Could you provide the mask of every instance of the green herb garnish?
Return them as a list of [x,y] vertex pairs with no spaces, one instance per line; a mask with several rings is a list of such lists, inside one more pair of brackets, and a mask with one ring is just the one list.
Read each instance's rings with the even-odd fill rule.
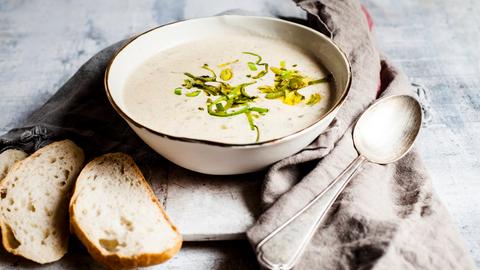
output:
[[[285,61],[280,61],[280,67],[270,67],[270,69],[275,75],[274,81],[274,85],[270,86],[261,86],[257,88],[260,91],[265,94],[265,98],[270,99],[282,98],[283,103],[290,105],[294,105],[298,104],[306,98],[301,94],[297,91],[305,87],[315,84],[327,82],[331,80],[331,75],[321,79],[313,80],[306,76],[302,74],[297,70],[293,69],[287,69]],[[317,94],[319,97],[321,96]]]
[[251,78],[255,79],[258,79],[262,77],[267,74],[268,71],[264,71],[266,70],[262,71],[261,71],[256,75]]
[[283,101],[284,103],[290,105],[294,105],[298,104],[306,98],[295,90],[293,91],[286,91],[284,96]]
[[315,93],[311,95],[309,99],[306,103],[308,105],[313,105],[317,103],[321,100],[321,98],[320,94],[316,93]]
[[[247,66],[250,71],[257,71],[259,66],[264,67],[256,74],[249,74],[245,76],[254,80],[237,85],[232,85],[226,81],[233,79],[233,69],[227,66],[240,61],[238,59],[233,61],[217,65],[218,68],[228,67],[221,70],[218,79],[216,73],[208,64],[204,64],[201,68],[209,72],[207,75],[201,75],[197,76],[191,73],[185,72],[186,77],[183,82],[182,86],[187,89],[198,89],[185,94],[185,96],[192,97],[196,97],[203,91],[205,95],[209,97],[206,102],[206,108],[208,113],[213,116],[220,117],[230,117],[243,114],[245,115],[251,130],[256,132],[256,141],[258,142],[260,138],[260,130],[253,120],[269,112],[268,108],[256,107],[253,104],[258,97],[250,94],[246,90],[247,86],[257,83],[256,79],[263,77],[270,71],[274,74],[274,80],[273,85],[268,85],[258,86],[257,90],[264,94],[265,99],[281,99],[285,104],[294,105],[301,103],[306,98],[297,91],[311,85],[328,82],[334,78],[330,75],[322,79],[313,80],[302,74],[297,69],[287,69],[285,61],[281,60],[278,67],[270,67],[265,63],[260,55],[250,52],[243,52],[243,54],[254,56],[258,59],[254,62],[247,62]],[[305,104],[312,105],[318,103],[321,99],[321,95],[317,93],[313,93]],[[177,87],[174,91],[175,94],[182,95],[182,87]],[[198,107],[198,110],[204,111],[204,107]],[[298,66],[294,63],[293,67]]]
[[[251,62],[249,62],[247,63],[250,69],[250,70],[254,71],[258,70],[256,68],[256,66],[262,66],[264,67],[264,71],[260,71],[257,75],[253,76],[252,77],[252,78],[257,79],[262,77],[268,73],[268,64],[266,63],[262,63],[262,58],[260,55],[250,52],[243,52],[241,53],[251,55],[257,57],[257,61],[255,63]],[[252,69],[253,66],[255,66],[255,69]],[[250,65],[253,64],[255,65]]]
[[246,112],[245,114],[247,118],[249,125],[252,131],[256,131],[257,133],[257,141],[259,136],[258,127],[254,124],[252,114],[250,112]]
[[255,63],[251,62],[248,62],[247,64],[250,70],[253,71],[257,71],[257,67]]
[[186,94],[184,94],[188,97],[195,97],[199,95],[201,91],[199,90],[191,92],[190,92]]
[[207,65],[209,64],[205,64],[201,67],[204,69],[210,72],[212,75],[211,77],[204,75],[205,76],[200,76],[202,77],[211,79],[211,81],[215,81],[216,77],[216,73]]
[[327,77],[321,79],[310,81],[309,80],[308,85],[310,85],[329,82],[333,79],[333,77],[330,73]]
[[274,99],[278,98],[283,97],[285,96],[285,92],[279,91],[275,92],[271,92],[266,94],[265,97],[268,99]]
[[229,117],[242,114],[246,114],[250,127],[253,125],[252,130],[256,130],[256,141],[258,141],[260,137],[258,129],[253,123],[253,117],[257,117],[268,112],[268,109],[259,107],[251,106],[251,103],[258,97],[249,95],[246,91],[246,87],[257,82],[253,81],[237,85],[232,85],[226,82],[233,77],[233,71],[229,68],[224,69],[221,71],[219,76],[222,81],[218,81],[215,71],[210,68],[206,63],[201,67],[209,71],[211,75],[204,75],[196,76],[187,72],[183,74],[187,77],[182,85],[188,89],[193,88],[200,89],[186,94],[186,96],[197,96],[202,91],[208,96],[219,96],[214,100],[207,98],[207,111],[210,115],[220,117]]

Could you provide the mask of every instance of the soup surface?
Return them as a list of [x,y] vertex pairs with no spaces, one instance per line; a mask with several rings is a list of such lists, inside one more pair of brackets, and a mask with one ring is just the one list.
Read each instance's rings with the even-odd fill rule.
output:
[[[183,44],[163,51],[152,57],[137,67],[129,77],[124,87],[124,104],[129,116],[141,124],[161,133],[181,137],[228,143],[242,144],[266,141],[286,136],[309,126],[319,120],[329,109],[332,103],[331,90],[334,86],[333,78],[324,83],[317,80],[328,77],[329,73],[313,55],[290,43],[279,40],[256,36],[242,36],[233,35],[205,39]],[[200,82],[205,87],[213,86],[226,91],[238,92],[238,86],[245,83],[254,83],[243,86],[242,99],[236,101],[230,109],[227,100],[233,95],[224,95],[225,101],[214,104],[222,95],[207,95],[207,90],[195,87],[195,82]],[[275,98],[265,96],[274,89],[274,95],[287,93],[287,96]],[[291,74],[300,74],[300,83],[294,79],[287,80]],[[248,108],[262,108],[244,113],[237,113]],[[216,75],[216,82],[205,82],[200,80],[211,80]],[[305,85],[298,89],[298,83]],[[284,88],[280,89],[282,84],[287,84]],[[262,56],[261,62],[256,55]],[[208,64],[208,69],[201,67]]]

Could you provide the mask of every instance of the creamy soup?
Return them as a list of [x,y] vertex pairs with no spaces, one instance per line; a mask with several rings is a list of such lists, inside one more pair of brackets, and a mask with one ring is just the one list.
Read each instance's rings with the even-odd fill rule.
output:
[[[255,56],[242,52],[250,52],[260,55],[263,63],[268,63],[270,67],[278,67],[282,64],[288,69],[295,69],[301,74],[313,79],[326,78],[329,74],[315,57],[293,44],[278,40],[255,36],[231,36],[204,39],[167,49],[152,57],[137,67],[127,80],[124,89],[125,108],[132,119],[154,130],[168,135],[219,142],[240,144],[266,141],[282,137],[296,132],[318,121],[331,106],[331,92],[334,82],[312,84],[297,91],[306,98],[296,105],[287,105],[280,99],[268,99],[257,87],[267,85],[274,85],[275,74],[270,71],[260,78],[253,79],[264,67],[260,65],[251,67],[258,60]],[[198,90],[194,88],[186,89],[183,85],[186,78],[185,72],[198,76],[212,74],[202,67],[205,63],[218,75],[224,69],[229,68],[233,76],[227,83],[233,86],[249,82],[257,82],[245,87],[246,94],[257,97],[249,105],[268,109],[268,112],[263,114],[252,112],[252,118],[259,132],[259,138],[244,114],[225,117],[220,117],[209,114],[206,104],[219,96],[207,96],[204,91],[194,97],[184,95]],[[311,94],[320,94],[320,101],[307,106]]]

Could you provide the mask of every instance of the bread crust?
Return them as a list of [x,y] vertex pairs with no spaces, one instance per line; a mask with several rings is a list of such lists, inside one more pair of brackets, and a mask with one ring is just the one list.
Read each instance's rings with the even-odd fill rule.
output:
[[[67,253],[68,245],[68,233],[64,240],[65,244],[65,248],[58,256],[53,258],[40,260],[37,258],[32,258],[20,252],[15,248],[10,245],[9,237],[9,233],[11,233],[15,236],[13,232],[6,227],[10,225],[6,225],[3,215],[0,215],[0,224],[2,244],[6,251],[12,254],[20,256],[30,260],[41,264],[50,263],[56,261],[60,259]],[[40,155],[50,150],[51,147],[62,144],[68,144],[72,146],[73,151],[77,152],[80,156],[81,163],[79,166],[79,172],[84,162],[84,154],[82,149],[76,145],[73,141],[69,140],[64,140],[55,142],[43,147],[35,152],[31,155],[23,159],[16,162],[10,169],[7,174],[4,178],[0,180],[0,190],[7,183],[6,179],[10,173],[14,173],[20,166],[25,163],[32,159],[36,158]],[[75,175],[74,179],[77,177]]]
[[[122,153],[109,153],[96,158],[88,163],[79,175],[76,182],[73,195],[71,199],[69,208],[70,216],[70,229],[86,247],[91,256],[97,261],[111,269],[125,269],[149,266],[161,263],[173,257],[181,249],[182,243],[182,237],[167,215],[154,193],[152,189],[135,163],[133,159],[129,155]],[[120,159],[132,168],[144,187],[145,187],[152,202],[156,204],[161,211],[165,219],[176,234],[175,245],[171,248],[161,253],[144,253],[134,256],[123,256],[116,254],[109,254],[103,253],[93,241],[89,239],[86,233],[76,221],[75,208],[74,208],[78,195],[77,191],[78,181],[86,171],[90,170],[96,163],[110,158],[115,159]]]

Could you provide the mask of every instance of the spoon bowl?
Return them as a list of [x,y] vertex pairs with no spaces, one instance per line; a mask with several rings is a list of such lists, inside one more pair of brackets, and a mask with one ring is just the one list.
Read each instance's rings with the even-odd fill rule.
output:
[[368,161],[380,164],[387,164],[395,161],[401,158],[411,149],[421,127],[421,106],[413,97],[405,95],[396,95],[387,97],[379,100],[364,112],[357,122],[353,134],[353,138],[355,146],[360,155],[364,156]]

